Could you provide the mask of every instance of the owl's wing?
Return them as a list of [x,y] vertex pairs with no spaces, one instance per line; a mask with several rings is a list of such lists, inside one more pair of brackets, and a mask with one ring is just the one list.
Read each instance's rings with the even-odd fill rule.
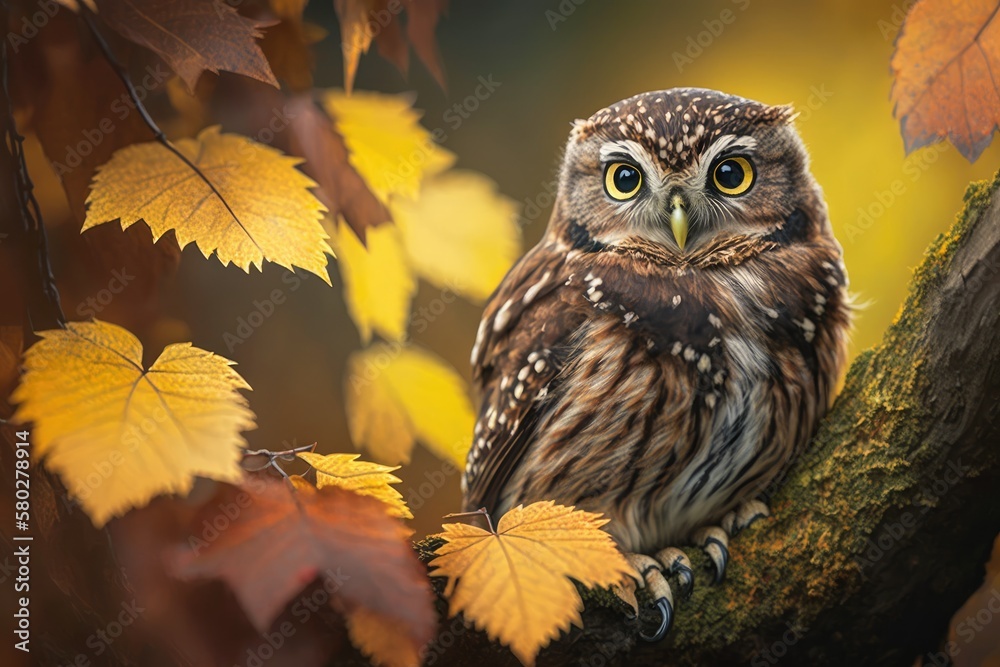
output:
[[557,385],[560,370],[573,352],[568,340],[584,318],[584,313],[559,302],[563,296],[558,288],[566,283],[565,254],[550,246],[541,245],[529,252],[506,277],[486,308],[472,354],[473,376],[480,389],[482,402],[463,481],[467,510],[485,507],[492,512],[496,510],[502,492],[532,439],[547,396]]

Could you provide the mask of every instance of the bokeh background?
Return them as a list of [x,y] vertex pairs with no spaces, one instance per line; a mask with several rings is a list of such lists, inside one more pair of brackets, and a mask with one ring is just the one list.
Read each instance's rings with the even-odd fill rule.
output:
[[[771,103],[792,103],[801,111],[797,125],[812,155],[813,171],[825,190],[835,230],[843,245],[852,288],[862,304],[852,344],[853,353],[876,344],[904,298],[911,272],[931,239],[951,224],[968,181],[990,177],[1000,164],[1000,145],[992,145],[973,166],[944,143],[906,156],[889,100],[892,45],[909,3],[885,0],[800,2],[792,0],[710,0],[684,3],[595,0],[502,1],[452,0],[448,15],[437,28],[448,84],[444,92],[416,61],[407,80],[373,52],[361,59],[355,88],[389,92],[413,91],[427,129],[443,129],[445,147],[458,155],[458,166],[477,170],[493,178],[505,194],[521,204],[525,249],[540,238],[549,214],[556,167],[570,121],[637,92],[681,86],[714,88]],[[250,397],[260,427],[247,435],[253,448],[318,442],[321,452],[351,451],[342,392],[346,358],[361,345],[340,293],[336,262],[330,261],[334,290],[308,277],[248,340],[230,351],[222,339],[275,288],[285,287],[283,270],[272,266],[250,276],[202,258],[193,246],[186,250],[178,272],[163,285],[157,324],[142,337],[153,357],[165,343],[186,340],[234,359],[254,390]],[[435,531],[442,515],[460,507],[459,478],[455,470],[418,446],[412,461],[399,472],[402,492],[414,508],[417,535]],[[482,304],[455,300],[414,341],[443,357],[465,377]],[[313,1],[305,17],[331,31],[317,46],[317,86],[341,87],[343,66],[332,3]],[[969,643],[959,634],[958,665],[999,664],[1000,619]],[[69,216],[53,175],[35,172],[46,218],[55,225]],[[500,84],[456,125],[454,106],[473,94],[483,77]],[[975,616],[1000,589],[994,566],[989,584],[955,617]],[[70,318],[77,318],[76,305],[89,289],[60,274],[60,285]],[[438,289],[422,284],[413,308],[424,307],[441,294]],[[56,268],[64,248],[55,234]]]

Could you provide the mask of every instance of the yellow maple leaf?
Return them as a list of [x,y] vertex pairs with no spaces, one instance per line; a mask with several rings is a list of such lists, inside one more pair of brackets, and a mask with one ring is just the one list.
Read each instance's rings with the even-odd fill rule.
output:
[[408,263],[399,235],[399,231],[394,225],[386,224],[368,228],[365,247],[354,231],[341,220],[332,230],[331,237],[338,259],[338,266],[344,287],[343,293],[350,316],[356,325],[363,343],[368,344],[374,331],[388,340],[401,341],[405,338],[410,315],[410,303],[418,287]]
[[186,343],[169,345],[148,369],[142,367],[142,345],[129,331],[112,324],[96,321],[87,323],[69,323],[66,329],[39,332],[41,340],[28,349],[24,358],[25,373],[12,398],[20,404],[13,418],[20,423],[32,422],[35,451],[58,474],[98,528],[129,509],[143,505],[161,493],[187,493],[196,475],[234,483],[241,479],[241,448],[245,443],[239,432],[255,428],[254,416],[240,391],[251,388],[231,367],[233,362]]
[[494,533],[463,523],[445,524],[441,536],[445,541],[430,564],[434,569],[430,575],[448,577],[445,591],[451,617],[461,612],[479,628],[508,646],[523,664],[532,665],[539,650],[574,624],[580,626],[583,603],[570,577],[587,587],[607,587],[618,583],[633,572],[609,535],[600,528],[608,522],[599,515],[544,501],[516,507],[502,517]]
[[390,485],[402,482],[399,478],[391,474],[399,466],[388,466],[365,461],[358,461],[359,454],[338,454],[322,455],[312,452],[300,452],[296,455],[317,471],[317,487],[335,486],[376,498],[389,506],[389,512],[392,516],[409,519],[413,517],[401,494]]
[[221,134],[217,126],[203,130],[196,139],[181,139],[174,144],[178,151],[191,161],[213,185],[218,194],[193,170],[159,142],[138,143],[119,150],[97,171],[88,200],[88,210],[83,230],[120,218],[123,230],[142,219],[151,228],[155,240],[173,228],[181,249],[193,241],[207,258],[214,252],[224,264],[233,263],[248,273],[251,264],[261,270],[264,259],[292,269],[294,265],[316,274],[329,284],[326,254],[333,254],[320,221],[326,209],[310,191],[317,184],[294,167],[303,160],[286,156],[279,151],[236,134]]
[[333,119],[338,133],[342,136],[349,152],[349,162],[380,201],[387,206],[393,196],[417,197],[423,179],[448,169],[456,161],[453,154],[439,147],[430,133],[419,124],[420,113],[412,108],[412,100],[409,96],[384,94],[360,91],[348,96],[341,91],[331,90],[322,94],[322,104]]
[[397,200],[391,208],[392,216],[401,233],[410,263],[425,279],[439,287],[453,290],[464,296],[480,301],[489,297],[521,252],[520,229],[517,220],[518,207],[515,202],[500,194],[491,180],[476,172],[454,170],[428,180],[416,200]]
[[352,644],[357,647],[368,657],[374,665],[389,667],[417,667],[421,664],[420,645],[414,642],[412,638],[400,632],[398,622],[363,607],[359,607],[347,613],[346,624]]
[[474,416],[466,385],[460,376],[441,359],[419,348],[397,344],[378,344],[356,353],[349,358],[345,389],[349,430],[355,444],[367,448],[376,460],[391,464],[409,461],[414,440],[418,439],[440,457],[463,466],[474,423]]

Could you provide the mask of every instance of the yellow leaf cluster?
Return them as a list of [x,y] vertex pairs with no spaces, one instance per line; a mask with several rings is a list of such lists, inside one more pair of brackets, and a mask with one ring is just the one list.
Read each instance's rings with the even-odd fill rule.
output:
[[172,229],[181,248],[194,241],[205,257],[215,253],[224,264],[232,263],[248,272],[251,264],[261,270],[264,259],[293,270],[294,265],[318,275],[330,285],[326,267],[328,254],[333,254],[321,223],[325,207],[309,190],[317,185],[294,166],[302,161],[239,135],[220,133],[218,126],[204,129],[197,138],[177,141],[174,147],[198,168],[207,181],[159,142],[134,144],[115,152],[111,159],[97,171],[87,203],[89,207],[83,230],[120,218],[123,230],[142,219],[151,228],[155,240]]
[[437,551],[431,575],[448,577],[445,594],[449,599],[449,615],[461,613],[493,638],[507,645],[523,664],[532,665],[540,649],[573,624],[580,626],[583,603],[570,577],[587,587],[609,587],[623,580],[632,571],[609,535],[600,528],[608,522],[599,515],[544,501],[511,510],[501,518],[495,533],[463,523],[446,524],[440,537],[447,541]]
[[398,200],[391,208],[393,218],[402,235],[403,245],[412,268],[429,282],[443,289],[449,289],[477,301],[483,301],[491,294],[521,252],[517,204],[501,195],[492,181],[474,171],[453,170],[430,179],[416,201]]
[[412,99],[405,95],[390,95],[371,92],[356,92],[350,96],[336,90],[328,90],[322,96],[323,107],[334,120],[337,131],[343,138],[349,153],[349,162],[364,180],[372,192],[387,206],[394,196],[417,198],[423,179],[450,168],[455,160],[455,155],[439,147],[430,133],[418,123],[421,114],[412,107]]
[[349,361],[345,387],[349,431],[355,443],[368,449],[376,460],[393,464],[408,462],[414,441],[418,439],[440,457],[460,465],[464,462],[474,422],[474,413],[462,378],[439,358],[418,348],[399,345],[378,344],[352,355]]
[[407,264],[407,257],[401,241],[399,229],[390,223],[368,228],[365,247],[351,228],[341,220],[330,234],[337,257],[348,312],[358,329],[363,344],[370,343],[373,331],[388,340],[401,341],[406,337],[411,301],[417,289],[417,283]]
[[359,454],[338,454],[322,455],[312,452],[301,452],[296,455],[317,471],[317,487],[335,486],[376,498],[387,505],[392,516],[409,519],[413,517],[402,496],[391,484],[400,483],[400,479],[391,473],[399,468],[365,461],[358,461]]
[[244,440],[239,432],[255,428],[254,416],[240,391],[251,388],[231,367],[233,362],[186,343],[169,345],[148,369],[143,368],[141,343],[127,330],[106,322],[69,323],[65,330],[40,331],[41,340],[27,350],[24,360],[25,373],[12,398],[20,405],[13,419],[20,423],[33,422],[36,452],[60,477],[98,527],[129,509],[145,505],[152,497],[164,493],[187,493],[196,475],[234,483],[243,475],[239,463]]
[[[395,223],[367,229],[367,243],[363,245],[347,225],[330,223],[328,229],[338,257],[346,304],[364,345],[369,344],[375,334],[389,342],[405,343],[418,277],[444,290],[479,302],[489,296],[521,251],[516,204],[499,193],[495,184],[480,173],[450,169],[455,157],[436,144],[434,135],[422,127],[410,97],[358,92],[349,96],[337,91],[326,91],[321,100],[348,149],[350,164],[391,214]],[[381,379],[349,391],[349,418],[355,442],[368,448],[378,460],[391,463],[408,460],[415,437],[447,459],[461,462],[467,449],[469,428],[472,422],[464,382],[439,361],[409,348],[394,358],[392,368],[379,373]],[[392,381],[396,373],[412,373],[413,384]],[[377,350],[357,362],[366,363],[385,350]],[[444,386],[426,385],[422,382],[438,382]],[[347,382],[354,383],[356,368]],[[411,358],[423,363],[408,363]]]
[[370,658],[373,664],[386,667],[417,667],[421,664],[420,655],[420,646],[416,645],[408,636],[398,633],[398,623],[364,607],[358,607],[347,614],[346,623],[351,642]]

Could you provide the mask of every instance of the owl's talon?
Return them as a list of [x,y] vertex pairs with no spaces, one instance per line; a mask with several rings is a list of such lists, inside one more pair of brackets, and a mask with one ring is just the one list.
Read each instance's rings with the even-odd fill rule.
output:
[[723,581],[727,564],[729,559],[729,552],[727,546],[721,541],[713,537],[708,537],[703,549],[712,561],[715,572],[714,584],[718,584]]
[[647,642],[654,643],[663,639],[668,632],[672,624],[673,616],[673,608],[669,600],[666,597],[657,599],[654,606],[660,611],[661,618],[660,625],[656,632],[649,636],[640,630],[640,638]]
[[634,578],[636,585],[646,589],[653,601],[653,606],[660,611],[660,625],[654,634],[648,635],[640,630],[640,637],[644,640],[650,642],[656,642],[664,637],[672,624],[673,616],[673,596],[672,589],[661,571],[661,564],[651,557],[643,554],[626,554],[626,558],[637,574]]
[[664,566],[666,574],[676,576],[679,580],[682,597],[687,598],[692,594],[694,581],[693,572],[690,561],[685,553],[680,549],[673,547],[669,547],[657,552],[656,559]]
[[700,529],[694,533],[693,540],[706,554],[710,559],[715,571],[715,578],[714,583],[719,584],[724,578],[725,570],[729,560],[728,541],[728,535],[722,528],[715,526]]

